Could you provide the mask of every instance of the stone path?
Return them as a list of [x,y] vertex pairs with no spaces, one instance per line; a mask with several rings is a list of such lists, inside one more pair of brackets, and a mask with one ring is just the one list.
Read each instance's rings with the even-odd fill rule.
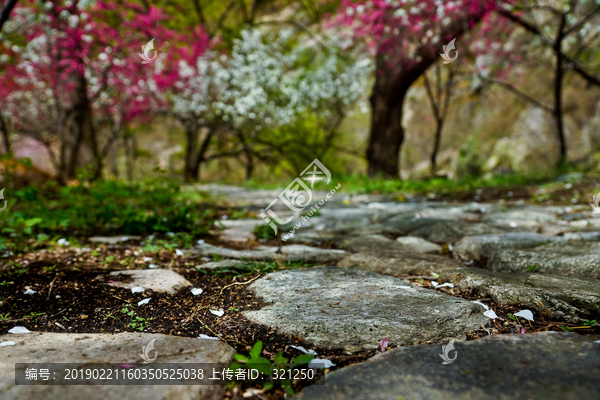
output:
[[[244,317],[280,335],[297,336],[308,349],[325,349],[349,354],[372,354],[385,339],[388,348],[395,347],[364,362],[326,374],[323,385],[312,385],[299,394],[297,399],[429,399],[600,398],[600,337],[551,332],[511,335],[501,334],[511,322],[495,314],[502,308],[529,309],[536,319],[575,324],[600,317],[600,219],[587,207],[562,208],[512,204],[463,204],[436,202],[396,202],[383,195],[350,196],[340,192],[308,220],[281,207],[276,210],[280,216],[293,217],[287,227],[279,227],[282,235],[300,221],[301,225],[283,246],[267,245],[251,233],[262,219],[227,220],[221,224],[219,245],[200,243],[191,250],[198,259],[197,269],[205,271],[263,261],[289,260],[317,266],[289,269],[270,273],[254,281],[246,289],[264,303],[243,313]],[[139,361],[140,347],[153,339],[161,340],[160,357],[177,362],[190,359],[217,362],[230,361],[234,350],[221,341],[184,338],[154,334],[32,334],[3,336],[0,341],[13,340],[17,345],[0,347],[0,388],[10,399],[39,398],[40,386],[14,386],[14,360],[126,362]],[[221,399],[224,393],[223,386],[195,386],[191,389],[176,386],[128,387],[77,387],[78,393],[67,387],[54,386],[49,398]],[[119,288],[174,293],[192,285],[183,277],[167,269],[113,271],[98,278],[101,283]],[[280,193],[213,185],[194,187],[218,195],[217,201],[229,207],[244,206],[258,214]],[[444,359],[458,358],[445,364],[439,355],[450,342],[455,348]],[[113,244],[126,238],[97,238],[98,242]],[[478,340],[464,340],[494,333],[491,337]],[[244,244],[253,245],[247,250],[238,250]],[[315,192],[314,200],[326,194]]]
[[[248,289],[265,302],[260,310],[244,312],[247,318],[278,332],[303,338],[307,348],[339,348],[349,353],[375,349],[384,337],[390,346],[401,345],[361,363],[327,374],[322,385],[313,385],[299,394],[297,399],[471,399],[488,397],[502,399],[527,398],[599,398],[600,392],[597,376],[600,371],[600,338],[569,333],[544,332],[535,334],[497,335],[481,340],[461,341],[470,332],[481,331],[504,321],[485,316],[486,308],[463,297],[482,298],[488,308],[511,307],[531,310],[535,317],[578,324],[600,317],[600,219],[587,207],[560,208],[528,205],[391,202],[383,196],[362,196],[340,203],[332,202],[320,209],[320,214],[304,222],[283,247],[261,248],[246,252],[203,246],[198,249],[204,255],[214,253],[226,258],[303,259],[330,265],[271,273],[253,283]],[[235,191],[235,204],[264,207],[279,193],[251,193],[245,198]],[[433,284],[413,285],[399,278],[418,275],[438,285],[450,286],[455,297],[433,289]],[[445,366],[439,354],[450,339],[455,341],[457,360]],[[331,243],[336,250],[319,249],[320,244]],[[254,226],[252,222],[238,222],[236,226]],[[288,227],[300,221],[297,214]],[[262,203],[255,201],[259,197],[267,199]],[[245,233],[253,241],[249,228]]]

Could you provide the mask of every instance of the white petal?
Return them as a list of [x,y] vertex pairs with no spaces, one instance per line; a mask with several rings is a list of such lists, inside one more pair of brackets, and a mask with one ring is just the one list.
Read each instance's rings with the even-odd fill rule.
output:
[[154,264],[150,264],[149,267],[150,269],[154,269],[159,268],[159,265]]
[[431,284],[435,287],[437,287],[439,285],[437,281],[431,281]]
[[518,226],[517,223],[514,222],[510,222],[509,225],[510,227],[515,228]]
[[452,288],[455,286],[451,283],[445,282],[447,283],[444,283],[436,287],[448,287]]
[[309,368],[318,369],[329,368],[336,365],[331,362],[331,361],[327,359],[322,359],[316,358],[312,360],[311,360],[308,365]]
[[16,334],[21,334],[32,333],[27,328],[20,326],[16,326],[8,331],[9,333]]
[[301,346],[297,346],[291,345],[291,347],[300,351],[305,354],[309,354],[316,355],[318,354],[313,350],[307,350],[303,347]]
[[154,259],[151,257],[144,257],[143,260],[145,262],[150,262]]
[[474,303],[480,305],[486,309],[487,310],[489,310],[489,306],[488,306],[485,304],[481,302],[477,301],[471,301]]
[[143,287],[135,286],[137,287],[133,287],[131,290],[133,294],[140,292],[143,292],[145,289]]
[[485,312],[484,311],[484,315],[488,317],[489,318],[494,319],[498,318],[496,314],[493,310],[489,310]]
[[220,310],[214,310],[210,309],[209,311],[213,314],[219,317],[223,316],[224,315],[224,311],[222,309]]
[[181,250],[177,249],[176,248],[175,252],[177,256],[184,256],[184,254]]
[[205,241],[203,240],[198,240],[197,243],[198,244],[200,245],[205,243]]
[[521,317],[530,321],[534,321],[534,317],[532,312],[531,311],[526,309],[514,314],[516,316]]
[[191,291],[192,294],[196,296],[202,293],[204,291],[200,288],[192,288]]
[[215,337],[207,336],[209,335],[200,334],[198,338],[201,339],[217,340],[221,340],[219,338]]
[[0,347],[9,346],[14,346],[16,343],[13,341],[5,341],[0,343]]
[[145,305],[143,304],[148,304],[151,298],[147,298],[145,299],[144,299],[139,302],[138,301],[138,306]]
[[28,289],[23,293],[27,295],[32,295],[38,292],[35,291],[30,289]]

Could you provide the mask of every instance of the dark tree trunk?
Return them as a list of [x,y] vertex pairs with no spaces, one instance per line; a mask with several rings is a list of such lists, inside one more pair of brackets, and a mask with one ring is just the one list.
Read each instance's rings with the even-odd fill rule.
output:
[[7,125],[1,115],[0,116],[0,133],[2,134],[3,144],[5,151],[7,154],[11,152],[11,144]]
[[431,177],[435,177],[436,172],[437,168],[437,156],[439,152],[441,137],[444,121],[437,118],[436,123],[436,128],[434,146],[431,157]]
[[566,20],[564,15],[563,15],[554,45],[554,49],[556,61],[554,92],[554,113],[558,140],[560,147],[560,151],[558,161],[558,167],[564,166],[567,162],[567,149],[564,128],[562,105],[562,91],[564,74],[562,54],[562,41],[564,36],[563,32]]
[[64,128],[62,133],[60,154],[59,173],[59,180],[64,183],[75,178],[79,169],[87,169],[89,178],[93,180],[101,177],[102,162],[98,152],[98,148],[92,118],[91,108],[87,94],[87,88],[84,76],[77,76],[72,108],[66,114]]
[[397,177],[399,173],[399,161],[400,151],[404,137],[404,133],[402,125],[402,111],[403,103],[408,87],[402,92],[390,93],[389,87],[382,76],[377,76],[374,90],[370,98],[372,108],[371,133],[369,146],[367,150],[368,168],[368,175],[372,177],[378,174],[383,174],[384,177],[391,178]]
[[197,163],[197,151],[199,135],[198,126],[194,121],[188,120],[184,122],[186,137],[186,151],[184,167],[184,178],[186,182],[191,182],[197,179],[199,166]]

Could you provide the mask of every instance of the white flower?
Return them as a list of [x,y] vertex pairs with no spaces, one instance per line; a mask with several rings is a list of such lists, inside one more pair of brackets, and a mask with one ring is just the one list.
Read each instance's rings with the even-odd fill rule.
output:
[[151,299],[152,298],[148,298],[144,299],[139,302],[138,301],[138,306],[145,305],[143,304],[148,304]]

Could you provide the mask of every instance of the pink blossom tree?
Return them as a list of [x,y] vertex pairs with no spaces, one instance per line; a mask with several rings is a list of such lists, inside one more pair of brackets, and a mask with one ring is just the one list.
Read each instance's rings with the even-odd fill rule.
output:
[[410,88],[440,57],[443,45],[471,30],[496,8],[496,0],[459,0],[455,1],[437,0],[381,0],[357,1],[343,0],[338,15],[333,18],[334,23],[351,27],[351,35],[355,38],[365,39],[369,46],[375,53],[376,64],[375,81],[370,99],[372,110],[370,138],[367,154],[369,175],[383,174],[388,177],[397,177],[399,173],[399,156],[404,136],[402,121],[404,100]]
[[[58,172],[58,178],[63,182],[74,178],[79,168],[87,170],[92,179],[101,176],[102,163],[125,124],[143,114],[148,115],[166,105],[160,97],[158,81],[165,85],[176,78],[175,70],[168,67],[184,57],[197,57],[204,49],[208,42],[198,39],[198,32],[179,33],[164,26],[169,16],[154,6],[147,6],[131,1],[110,2],[98,1],[92,3],[79,0],[65,1],[52,0],[41,4],[33,0],[22,0],[15,8],[5,29],[14,32],[4,44],[6,52],[0,68],[4,70],[1,79],[0,105],[15,131],[33,136],[46,145]],[[141,46],[153,38],[161,45],[156,63],[143,64],[140,56]]]

